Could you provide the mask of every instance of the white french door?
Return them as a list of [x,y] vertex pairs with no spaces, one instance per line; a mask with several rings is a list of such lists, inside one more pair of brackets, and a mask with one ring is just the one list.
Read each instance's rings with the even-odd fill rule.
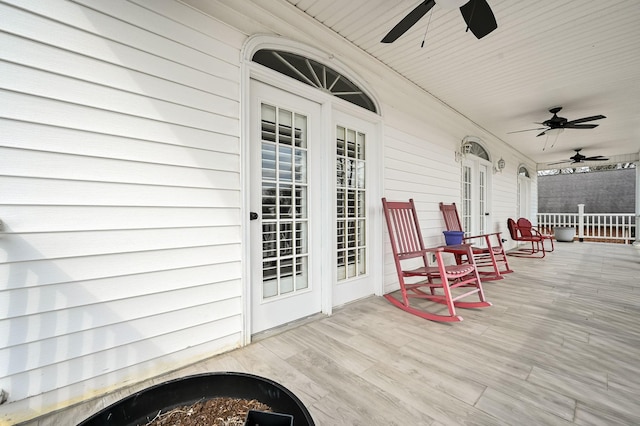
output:
[[370,264],[372,255],[371,233],[372,221],[369,214],[369,206],[376,201],[376,186],[371,175],[375,172],[374,138],[375,126],[371,123],[335,110],[333,124],[333,133],[334,148],[333,153],[335,172],[335,188],[333,192],[335,200],[334,222],[335,226],[333,245],[335,278],[332,293],[332,304],[336,306],[373,294],[375,289],[375,278],[372,277]]
[[321,196],[320,162],[309,159],[317,155],[321,146],[321,108],[318,103],[279,89],[251,80],[251,119],[250,158],[251,192],[250,199],[251,219],[250,224],[251,252],[251,333],[257,333],[321,311],[321,284],[320,275],[321,231],[319,218],[322,209]]
[[[464,230],[467,235],[480,235],[486,233],[488,225],[490,212],[488,203],[489,189],[489,166],[483,159],[468,159],[464,161],[462,172],[462,211],[460,212]],[[480,245],[481,240],[479,238],[474,244]]]

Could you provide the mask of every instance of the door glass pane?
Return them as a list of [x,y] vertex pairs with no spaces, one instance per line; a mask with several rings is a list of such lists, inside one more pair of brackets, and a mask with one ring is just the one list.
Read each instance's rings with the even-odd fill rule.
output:
[[336,247],[337,269],[337,277],[338,281],[365,275],[368,271],[366,254],[367,230],[366,199],[366,134],[341,126],[337,126],[336,131]]
[[307,145],[307,117],[272,105],[262,104],[261,108],[262,208],[263,299],[271,298],[293,293],[309,288],[308,273],[308,236]]
[[462,184],[463,186],[462,191],[463,195],[462,204],[462,222],[463,230],[468,236],[471,231],[472,227],[471,222],[471,213],[472,191],[472,168],[468,166],[463,166],[463,177]]
[[480,166],[479,175],[479,183],[478,181],[479,189],[479,204],[478,209],[479,221],[478,219],[479,226],[478,233],[483,235],[486,231],[486,224],[487,216],[484,214],[488,212],[486,201],[486,166]]

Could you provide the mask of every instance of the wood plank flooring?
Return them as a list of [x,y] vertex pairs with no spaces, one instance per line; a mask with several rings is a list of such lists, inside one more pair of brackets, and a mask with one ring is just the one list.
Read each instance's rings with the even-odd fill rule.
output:
[[[321,316],[259,336],[253,344],[137,386],[136,390],[171,378],[211,371],[244,371],[273,379],[294,392],[306,405],[318,425],[640,425],[640,250],[627,245],[576,243],[556,243],[557,250],[543,259],[509,258],[514,272],[503,280],[483,284],[487,297],[494,305],[490,308],[459,311],[465,321],[453,324],[434,323],[410,315],[394,307],[381,297],[372,297],[341,307],[330,317]],[[37,426],[75,424],[101,408],[133,392],[128,389],[31,422]]]

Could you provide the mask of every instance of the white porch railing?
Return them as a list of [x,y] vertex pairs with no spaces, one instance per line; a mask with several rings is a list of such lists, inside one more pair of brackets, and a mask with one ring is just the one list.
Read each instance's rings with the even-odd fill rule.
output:
[[537,226],[547,233],[553,233],[553,227],[574,227],[576,230],[576,236],[581,241],[585,240],[609,242],[617,242],[627,244],[633,243],[636,239],[636,233],[635,214],[631,213],[624,214],[598,213],[584,213],[584,205],[580,204],[578,213],[538,213],[537,218]]

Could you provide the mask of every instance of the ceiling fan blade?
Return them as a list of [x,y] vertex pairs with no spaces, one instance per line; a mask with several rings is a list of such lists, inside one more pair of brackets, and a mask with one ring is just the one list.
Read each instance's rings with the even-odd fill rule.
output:
[[435,0],[426,0],[421,3],[408,14],[395,26],[391,30],[381,41],[383,43],[392,43],[407,31],[431,9],[435,4]]
[[602,158],[602,156],[595,156],[593,157],[587,157],[582,160],[585,161],[606,161],[609,159],[607,158]]
[[548,165],[554,165],[566,163],[570,163],[573,161],[571,160],[564,160],[566,161],[561,161],[552,163],[548,163]]
[[564,123],[566,124],[561,127],[571,129],[592,129],[599,126],[598,124],[578,124]]
[[479,40],[497,28],[497,23],[494,15],[488,3],[484,0],[471,0],[464,5],[460,7],[461,13],[467,25],[467,29],[470,30]]
[[534,131],[543,130],[547,130],[547,128],[545,127],[541,128],[538,128],[522,130],[517,131],[507,132],[507,134],[519,133],[521,132]]
[[597,115],[595,116],[591,116],[569,121],[564,124],[569,125],[570,125],[592,121],[606,118],[605,116],[601,115]]
[[545,135],[547,130],[551,130],[549,129],[545,129],[545,130],[537,135],[535,136],[537,137]]

